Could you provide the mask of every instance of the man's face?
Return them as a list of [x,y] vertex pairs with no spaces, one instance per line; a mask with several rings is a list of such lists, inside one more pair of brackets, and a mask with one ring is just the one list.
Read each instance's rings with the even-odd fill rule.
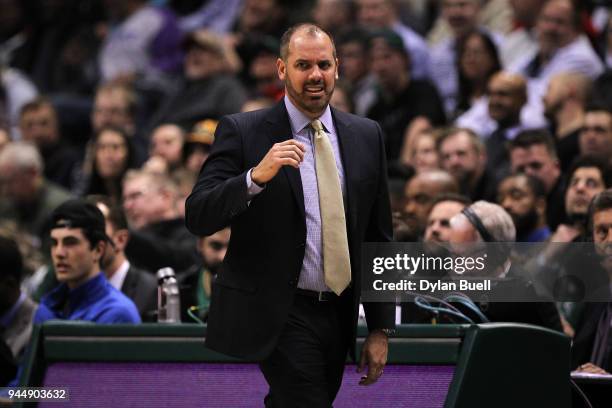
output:
[[455,177],[461,184],[474,176],[481,165],[481,158],[467,133],[460,132],[446,138],[442,143],[440,147],[440,154],[443,168]]
[[186,51],[184,65],[184,73],[186,78],[190,80],[199,80],[207,78],[217,72],[222,71],[223,65],[223,59],[216,53],[203,47],[193,45]]
[[92,117],[92,122],[94,133],[107,126],[118,127],[128,131],[132,124],[132,118],[130,114],[128,102],[124,93],[118,90],[99,92],[95,99]]
[[488,107],[489,115],[500,124],[504,125],[519,120],[521,108],[525,102],[522,91],[519,85],[509,77],[501,75],[496,75],[490,81],[488,87],[488,97],[489,95]]
[[438,203],[432,208],[427,220],[427,224],[424,241],[427,242],[446,243],[450,241],[451,232],[450,219],[461,212],[464,207],[464,204],[454,201],[443,201]]
[[594,196],[605,189],[605,185],[600,170],[595,167],[582,167],[575,170],[569,182],[565,198],[566,211],[569,216],[583,215],[587,214],[589,204]]
[[59,139],[57,119],[55,113],[50,106],[44,105],[37,109],[29,111],[23,114],[20,120],[19,126],[23,140],[29,141],[40,147],[42,147],[55,144]]
[[570,43],[573,39],[576,33],[573,24],[573,10],[568,0],[553,0],[544,5],[538,17],[536,24],[536,29],[540,50],[545,53],[551,53],[560,48]]
[[162,194],[162,192],[149,186],[145,177],[135,177],[124,182],[123,195],[123,207],[131,227],[138,229],[142,228],[149,224],[162,220],[165,213],[169,211],[169,208],[172,204],[171,200],[166,193]]
[[612,114],[606,111],[594,111],[586,113],[584,126],[580,134],[579,139],[580,151],[582,155],[590,155],[597,156],[608,159],[612,153]]
[[375,28],[384,28],[389,26],[393,22],[394,16],[394,11],[390,0],[358,0],[358,22],[365,26]]
[[420,233],[425,229],[428,214],[431,208],[434,197],[431,188],[426,181],[416,176],[407,183],[404,196],[405,200],[405,204],[404,211],[406,220],[414,229]]
[[55,228],[51,230],[51,256],[57,279],[60,282],[65,283],[71,288],[77,287],[96,275],[100,271],[99,262],[105,247],[105,242],[100,242],[93,248],[90,247],[90,243],[84,235],[80,228]]
[[369,63],[364,47],[359,42],[355,41],[356,42],[349,42],[339,46],[339,59],[342,63],[340,69],[341,74],[344,79],[350,82],[357,81],[364,77],[368,73]]
[[403,90],[398,88],[397,78],[407,73],[409,68],[407,62],[407,58],[403,52],[392,48],[386,44],[385,40],[381,38],[377,38],[372,41],[370,52],[371,70],[376,76],[379,82],[387,92],[397,93]]
[[456,36],[460,36],[465,34],[476,26],[479,9],[478,0],[442,0],[442,16],[449,24]]
[[612,210],[611,208],[595,212],[593,216],[593,239],[597,253],[602,257],[602,264],[608,272],[612,271]]
[[316,33],[312,35],[302,30],[293,34],[289,43],[287,61],[277,60],[278,76],[285,84],[286,93],[294,105],[307,116],[312,119],[318,118],[326,108],[333,92],[338,74],[338,66],[334,54],[333,46],[329,37],[323,33]]
[[226,253],[230,238],[230,229],[226,228],[210,236],[199,239],[199,248],[205,265],[213,274],[217,273],[219,267],[223,261]]
[[538,201],[534,193],[529,186],[525,176],[512,176],[507,178],[499,185],[497,201],[511,216],[519,234],[527,233],[535,228],[538,218],[537,205]]
[[511,169],[513,173],[524,173],[540,179],[545,186],[547,193],[553,189],[558,179],[560,172],[558,161],[553,158],[547,150],[545,145],[541,144],[537,144],[524,148],[515,148],[510,151]]
[[175,166],[179,165],[182,159],[183,137],[180,128],[174,125],[163,125],[155,129],[151,137],[151,155],[156,155],[161,157],[171,166]]

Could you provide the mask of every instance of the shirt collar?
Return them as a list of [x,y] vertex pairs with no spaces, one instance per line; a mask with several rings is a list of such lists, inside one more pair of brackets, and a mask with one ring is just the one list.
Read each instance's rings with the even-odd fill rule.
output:
[[[289,117],[290,124],[294,135],[299,133],[310,124],[312,120],[309,118],[295,106],[287,95],[285,95],[284,100]],[[333,128],[333,120],[329,103],[322,115],[318,118],[321,122],[326,132],[331,132]]]
[[119,267],[115,273],[110,277],[109,282],[112,286],[119,290],[121,290],[125,280],[125,278],[129,269],[130,265],[129,261],[125,260]]
[[25,300],[26,294],[22,291],[17,301],[13,305],[10,309],[0,316],[0,327],[7,328],[12,322],[17,311]]

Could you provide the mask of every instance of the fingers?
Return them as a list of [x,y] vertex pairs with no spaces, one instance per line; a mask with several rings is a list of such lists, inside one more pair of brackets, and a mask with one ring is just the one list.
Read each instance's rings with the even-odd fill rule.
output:
[[358,384],[366,386],[370,385],[378,381],[378,380],[382,375],[384,371],[384,365],[380,364],[369,364],[367,376],[363,376]]

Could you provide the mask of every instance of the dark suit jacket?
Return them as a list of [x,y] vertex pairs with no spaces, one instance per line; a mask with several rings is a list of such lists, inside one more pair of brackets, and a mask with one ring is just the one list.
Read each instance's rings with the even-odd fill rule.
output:
[[[601,317],[608,305],[606,302],[587,302],[581,318],[576,327],[575,334],[572,344],[572,359],[571,368],[574,369],[584,363],[590,362],[599,323]],[[600,367],[609,372],[612,370],[612,355],[610,355],[607,362]]]
[[154,313],[157,308],[157,282],[155,278],[152,274],[134,267],[130,265],[121,289],[122,292],[134,302],[141,316],[143,321],[154,321]]
[[[285,105],[282,101],[273,108],[223,117],[218,125],[213,149],[186,204],[186,220],[188,228],[196,235],[209,235],[231,224],[232,234],[224,262],[213,284],[206,342],[210,348],[229,355],[258,360],[266,358],[272,351],[287,319],[297,285],[305,251],[306,229],[303,192],[299,170],[286,165],[248,205],[246,173],[260,162],[273,144],[293,137]],[[346,317],[347,343],[354,339],[361,283],[360,258],[361,243],[365,241],[390,242],[392,233],[384,147],[382,131],[376,122],[332,109],[345,172],[346,186],[347,229],[352,272],[352,286],[343,293],[340,307]],[[394,304],[365,304],[366,318],[370,329],[394,327]]]

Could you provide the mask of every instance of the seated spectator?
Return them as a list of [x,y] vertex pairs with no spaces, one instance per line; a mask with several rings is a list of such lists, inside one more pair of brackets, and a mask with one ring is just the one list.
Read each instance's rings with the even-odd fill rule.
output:
[[202,321],[206,322],[210,301],[212,280],[215,278],[220,269],[230,240],[230,228],[225,228],[210,236],[198,238],[197,248],[200,256],[197,264],[190,268],[178,277],[179,284],[181,288],[181,313],[183,322],[189,322],[193,320],[187,314],[187,309],[194,306],[198,309],[196,315]]
[[513,220],[516,230],[517,238],[517,242],[539,242],[546,241],[552,233],[546,223],[546,193],[543,183],[538,179],[523,173],[507,176],[499,185],[497,196],[497,202],[509,213]]
[[593,79],[603,72],[603,64],[593,49],[587,37],[580,32],[580,14],[576,4],[570,0],[549,0],[543,6],[538,16],[535,29],[537,36],[538,47],[535,54],[525,54],[511,66],[507,67],[510,71],[521,73],[530,79],[530,92],[536,95],[543,96],[547,85],[552,75],[563,72],[577,72]]
[[69,190],[73,187],[75,180],[75,167],[78,161],[78,152],[66,144],[60,134],[58,119],[55,109],[49,100],[43,97],[39,97],[23,106],[20,112],[19,128],[22,140],[35,144],[39,150],[44,161],[44,174],[47,179]]
[[472,31],[462,38],[457,45],[457,60],[458,86],[457,100],[452,117],[456,117],[467,111],[476,103],[485,98],[487,91],[487,86],[492,75],[501,70],[501,66],[496,45],[492,39],[487,33],[480,31]]
[[340,32],[336,39],[336,46],[339,58],[342,62],[338,67],[340,77],[351,84],[352,101],[355,108],[355,113],[361,116],[365,116],[370,108],[374,103],[376,99],[376,78],[370,71],[370,60],[368,56],[369,40],[369,34],[363,27],[356,27]]
[[576,157],[580,155],[579,146],[579,135],[584,124],[585,114],[585,106],[590,97],[592,81],[583,74],[563,72],[551,76],[546,92],[543,97],[544,113],[548,120],[555,140],[556,149],[562,171],[566,172]]
[[[407,129],[404,138],[405,141],[402,150],[402,156],[401,158],[402,164],[412,167],[416,173],[438,169],[440,168],[440,159],[437,148],[437,131],[428,127],[419,131],[413,137],[408,134],[411,129]],[[406,145],[411,143],[411,147]]]
[[536,54],[538,45],[536,38],[535,28],[536,22],[542,6],[546,0],[532,0],[528,1],[510,1],[509,4],[512,10],[513,14],[514,23],[512,31],[505,35],[504,41],[500,48],[500,54],[503,66],[508,67],[514,65],[516,60],[521,58],[526,54]]
[[134,302],[143,321],[154,321],[157,308],[157,282],[152,272],[139,269],[133,266],[126,257],[125,249],[130,238],[126,217],[121,208],[107,197],[100,195],[96,196],[90,196],[86,199],[97,206],[104,216],[105,220],[105,230],[111,244],[107,245],[100,262],[103,271],[108,281],[114,288],[119,290]]
[[[498,259],[493,265],[489,259],[483,275],[488,277],[501,279],[494,282],[489,297],[491,301],[485,304],[476,303],[488,319],[493,322],[517,322],[538,325],[561,331],[561,321],[555,305],[551,302],[505,302],[495,301],[496,293],[505,297],[521,296],[536,297],[536,293],[532,285],[527,281],[521,278],[522,273],[517,270],[518,266],[513,263],[510,257],[511,244],[505,247],[501,244],[514,242],[516,231],[511,217],[501,206],[487,202],[479,201],[467,207],[451,219],[450,223],[451,227],[450,240],[453,252],[459,249],[455,244],[461,245],[488,242],[497,243]],[[470,246],[469,251],[475,251]]]
[[145,166],[149,164],[153,161],[161,161],[166,173],[170,173],[182,167],[183,165],[183,151],[186,136],[184,131],[176,125],[172,124],[162,124],[154,129],[151,135],[150,153],[150,157]]
[[350,89],[348,83],[341,80],[337,80],[335,86],[334,91],[331,97],[330,101],[330,105],[335,108],[341,111],[348,113],[353,113],[353,109],[352,100],[350,93]]
[[430,79],[430,65],[428,49],[425,40],[416,31],[405,25],[400,19],[399,6],[394,0],[357,0],[357,22],[365,27],[378,30],[384,29],[393,31],[401,38],[411,63],[409,69],[410,71],[409,76],[415,80]]
[[93,159],[91,176],[79,193],[80,195],[95,194],[108,195],[114,203],[120,203],[122,194],[122,181],[124,176],[129,169],[136,167],[136,162],[134,150],[130,139],[124,131],[119,128],[113,128],[107,127],[101,129],[95,136],[92,141],[93,153]]
[[[577,325],[572,347],[572,368],[578,371],[603,374],[612,372],[612,351],[609,340],[612,335],[612,302],[586,303],[583,317]],[[607,274],[608,282],[612,282],[612,272],[611,251],[612,235],[610,230],[612,225],[612,190],[606,190],[595,196],[590,205],[588,219],[589,233],[592,238],[599,256],[601,265]]]
[[32,331],[32,322],[37,306],[20,288],[23,272],[23,265],[22,256],[15,241],[0,235],[0,256],[3,266],[0,270],[0,341],[5,341],[11,351],[15,361],[19,361],[25,349],[29,343]]
[[40,154],[34,145],[26,142],[11,142],[0,153],[0,185],[2,193],[0,197],[0,217],[14,220],[20,229],[34,237],[39,248],[44,236],[45,224],[50,213],[59,205],[71,197],[67,191],[44,178],[44,166]]
[[172,267],[177,273],[187,269],[195,264],[197,258],[195,237],[186,229],[184,220],[177,209],[177,185],[167,176],[151,173],[144,171],[132,170],[127,173],[123,183],[123,207],[127,217],[130,228],[130,239],[125,250],[128,258],[137,267],[155,272],[159,269],[165,267]]
[[547,196],[547,224],[551,230],[555,230],[560,223],[565,221],[565,213],[564,206],[558,204],[564,201],[565,187],[553,138],[546,130],[527,130],[518,134],[516,138],[509,142],[510,166],[512,173],[524,173],[539,179],[544,185]]
[[376,76],[380,85],[376,102],[369,110],[367,116],[371,119],[378,121],[386,136],[385,144],[388,161],[391,167],[399,156],[403,139],[404,130],[415,118],[422,117],[426,118],[431,125],[442,125],[445,121],[445,116],[440,99],[433,85],[429,81],[415,80],[410,76],[409,69],[411,62],[408,55],[405,51],[401,37],[389,30],[384,30],[373,34],[370,43],[371,70]]
[[229,53],[233,52],[214,34],[206,31],[198,31],[188,35],[184,42],[184,46],[186,54],[184,64],[184,79],[166,99],[154,115],[150,122],[150,126],[154,127],[164,123],[174,123],[185,129],[191,129],[198,121],[208,118],[218,119],[224,115],[239,112],[242,105],[246,99],[245,91],[239,81],[233,76]]
[[343,0],[316,0],[312,8],[312,19],[315,24],[331,34],[335,38],[340,29],[350,26],[353,21],[353,3]]
[[432,207],[433,202],[437,195],[448,193],[458,193],[459,189],[457,183],[451,175],[444,171],[440,170],[434,170],[416,174],[406,183],[404,195],[405,204],[404,211],[404,219],[408,225],[412,228],[415,235],[422,239],[426,227],[428,215]]
[[34,323],[41,323],[51,319],[86,320],[98,323],[137,323],[141,321],[137,308],[131,300],[109,284],[100,268],[100,262],[106,247],[112,241],[106,236],[104,217],[96,206],[81,200],[70,200],[56,208],[51,215],[51,255],[56,276],[60,285],[43,297],[34,318]]
[[452,217],[460,213],[462,209],[471,204],[470,200],[466,197],[456,194],[447,194],[440,194],[434,201],[427,219],[427,226],[425,231],[424,242],[443,244],[449,242],[450,238],[450,221]]
[[603,106],[591,105],[586,110],[584,120],[584,125],[580,131],[579,138],[580,154],[583,155],[595,156],[610,163],[612,159],[612,112]]
[[188,170],[197,174],[208,157],[214,140],[214,136],[218,121],[211,119],[207,119],[197,123],[194,127],[192,131],[187,137],[183,151],[184,155],[183,159],[185,166]]
[[456,128],[452,128],[445,131],[438,140],[438,149],[441,161],[442,168],[451,174],[456,180],[459,185],[461,194],[466,196],[473,200],[486,198],[493,199],[495,195],[496,184],[490,173],[486,171],[487,158],[484,146],[477,135],[469,129]]

